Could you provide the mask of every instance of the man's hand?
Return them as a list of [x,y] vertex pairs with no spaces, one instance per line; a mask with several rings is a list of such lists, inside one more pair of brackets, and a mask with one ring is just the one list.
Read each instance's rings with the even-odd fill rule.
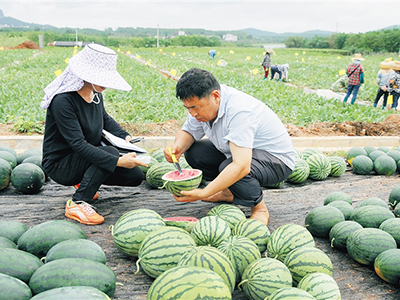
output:
[[136,156],[137,156],[135,152],[130,152],[132,153],[128,153],[122,156],[118,159],[117,166],[120,167],[131,169],[137,166],[141,166],[148,167],[148,165],[144,163],[137,159],[136,160]]

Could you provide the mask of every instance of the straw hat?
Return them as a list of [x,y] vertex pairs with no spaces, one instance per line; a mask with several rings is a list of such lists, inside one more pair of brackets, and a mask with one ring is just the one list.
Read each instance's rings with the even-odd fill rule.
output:
[[131,87],[116,70],[117,60],[117,53],[111,49],[98,44],[87,44],[85,48],[69,59],[69,65],[71,72],[79,78],[85,81],[102,87],[126,91],[133,89]]
[[355,53],[353,58],[352,59],[352,60],[356,60],[363,61],[366,59],[362,58],[360,53]]
[[400,69],[400,61],[393,61],[391,64],[391,69],[393,69],[395,71],[399,71]]
[[266,53],[273,54],[274,52],[274,50],[270,48],[267,48],[266,51]]
[[391,68],[391,65],[389,60],[387,59],[386,59],[380,63],[380,68],[382,69],[386,69],[386,70]]

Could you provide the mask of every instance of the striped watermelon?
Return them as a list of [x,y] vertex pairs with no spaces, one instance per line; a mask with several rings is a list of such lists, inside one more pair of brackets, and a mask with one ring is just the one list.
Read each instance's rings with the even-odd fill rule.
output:
[[32,293],[29,287],[26,283],[15,277],[0,273],[0,288],[1,292],[0,299],[9,300],[28,300],[32,298]]
[[0,236],[0,248],[8,248],[17,249],[17,245],[11,240],[7,238]]
[[390,218],[381,223],[380,227],[378,228],[389,233],[395,240],[399,248],[400,246],[400,219],[398,218]]
[[231,234],[231,230],[226,222],[222,219],[216,216],[207,216],[200,219],[195,225],[190,233],[195,242],[199,246],[208,246],[218,247],[222,241],[226,240]]
[[242,275],[242,280],[238,285],[239,288],[243,290],[248,299],[253,300],[262,300],[264,299],[278,289],[286,287],[292,287],[292,277],[290,271],[283,263],[278,260],[270,258],[261,258],[254,261],[246,267]]
[[165,225],[169,226],[173,226],[181,228],[185,230],[190,233],[194,226],[198,220],[197,218],[193,217],[171,217],[167,218],[164,218]]
[[364,148],[360,147],[352,147],[348,152],[346,157],[347,161],[351,166],[352,164],[352,160],[356,157],[360,155],[364,155],[366,156],[368,155],[366,150]]
[[229,259],[232,263],[234,267],[236,275],[236,282],[239,282],[244,271],[249,264],[258,259],[262,257],[257,246],[253,241],[248,238],[240,236],[231,236],[219,244],[218,249],[224,253]]
[[252,240],[258,247],[261,253],[262,253],[266,250],[267,246],[270,236],[270,232],[267,226],[262,222],[258,220],[254,219],[244,219],[236,224],[232,231],[232,235],[243,236],[248,238]]
[[343,214],[346,221],[347,220],[351,217],[350,216],[354,209],[354,207],[347,202],[345,201],[334,201],[330,203],[326,206],[331,206],[336,208],[340,210]]
[[330,156],[329,159],[331,163],[331,170],[329,175],[333,177],[338,177],[344,174],[346,170],[346,164],[345,160],[341,157],[337,156]]
[[[146,174],[150,167],[154,165],[159,163],[156,159],[151,156],[150,157],[150,162],[148,163],[147,164],[148,167],[143,166],[139,166],[139,168],[144,172],[142,173]],[[148,154],[147,156],[149,156]]]
[[77,300],[112,300],[109,296],[98,289],[90,286],[66,286],[64,287],[56,288],[42,292],[38,294],[31,298],[31,300],[53,300],[57,299],[62,300],[60,299]]
[[378,255],[374,261],[374,268],[376,273],[380,278],[389,283],[397,285],[399,284],[400,276],[400,249],[391,249],[382,252]]
[[386,154],[394,159],[396,163],[397,165],[397,163],[400,159],[400,151],[395,150],[391,150],[386,153]]
[[317,272],[324,273],[332,277],[333,267],[332,263],[330,259],[322,250],[312,247],[300,247],[291,251],[286,257],[284,263],[287,266],[291,273],[294,281],[296,283],[300,282],[301,279],[308,274]]
[[308,178],[310,170],[308,163],[304,160],[300,158],[296,158],[295,162],[295,166],[293,171],[286,180],[287,181],[293,183],[298,184],[303,182]]
[[391,218],[395,218],[394,214],[387,208],[380,206],[363,206],[355,209],[350,216],[350,220],[355,221],[361,224],[365,228],[377,228],[386,220]]
[[294,287],[289,287],[285,288],[282,288],[278,290],[277,290],[268,297],[267,300],[303,300],[301,299],[308,300],[315,300],[315,298],[307,292],[298,288]]
[[346,247],[346,242],[349,235],[353,232],[359,229],[363,228],[360,224],[354,221],[348,221],[339,222],[333,226],[329,233],[329,238],[331,242],[331,247],[334,247],[342,250],[347,248]]
[[288,223],[279,227],[271,233],[270,239],[267,245],[267,252],[269,257],[275,258],[283,262],[289,252],[296,248],[304,246],[313,247],[315,246],[314,238],[308,230],[302,226],[297,224]]
[[151,153],[151,156],[155,159],[160,163],[164,162],[168,162],[167,161],[164,154],[164,149],[161,148],[156,150]]
[[306,159],[306,161],[309,165],[310,169],[309,178],[313,179],[314,180],[322,180],[326,179],[329,175],[331,171],[331,163],[328,157],[322,154],[313,154]]
[[314,236],[323,238],[327,238],[332,227],[336,224],[345,220],[343,213],[335,207],[331,206],[323,206],[319,207],[316,207],[309,212],[306,216],[305,221],[305,226],[310,232]]
[[365,146],[364,149],[367,153],[368,155],[372,152],[376,150],[376,148],[372,146]]
[[187,300],[210,299],[221,300],[229,300],[233,298],[228,287],[220,276],[213,271],[205,268],[193,266],[177,266],[166,271],[157,278],[151,285],[148,292],[147,297],[148,300],[182,299]]
[[115,225],[110,227],[114,242],[117,248],[123,253],[129,256],[137,257],[141,243],[146,236],[153,231],[161,227],[166,226],[161,216],[155,211],[148,209],[135,209],[124,214],[118,219]]
[[352,205],[352,200],[351,196],[343,192],[332,192],[325,197],[324,201],[324,205],[328,205],[330,203],[334,201],[345,201]]
[[386,155],[386,153],[382,151],[378,150],[374,150],[376,151],[373,151],[369,154],[367,155],[372,159],[370,160],[375,161],[378,157]]
[[374,261],[377,256],[384,251],[391,249],[396,249],[397,247],[396,241],[394,239],[390,234],[384,231],[377,228],[363,228],[357,230],[350,234],[347,240],[346,245],[347,251],[352,258],[356,261],[362,264],[367,265],[371,265]]
[[372,160],[372,159],[365,155],[359,155],[352,160],[352,170],[355,174],[362,175],[368,175],[373,171],[374,167],[374,163]]
[[294,147],[295,155],[296,160],[298,158],[302,158],[302,154],[301,151],[295,148]]
[[168,191],[174,195],[178,196],[182,196],[181,191],[189,191],[195,189],[200,185],[202,178],[202,171],[195,169],[182,169],[182,173],[180,173],[176,170],[164,174],[161,179],[165,182],[161,188],[165,187]]
[[393,208],[395,208],[400,201],[400,186],[396,186],[398,187],[393,188],[390,193],[389,196],[389,205]]
[[301,156],[302,154],[302,159],[307,160],[308,157],[314,154],[319,154],[323,155],[323,152],[317,148],[306,148],[306,149],[302,151]]
[[374,169],[376,173],[376,174],[381,175],[389,176],[395,173],[397,168],[397,164],[395,160],[391,157],[387,155],[383,155],[375,159],[374,164]]
[[15,243],[17,243],[20,236],[28,230],[28,228],[24,223],[17,221],[12,221],[0,220],[0,236],[7,238],[11,240]]
[[164,185],[164,181],[162,180],[162,176],[167,173],[175,170],[175,169],[174,165],[168,162],[164,162],[156,164],[155,164],[149,168],[146,174],[146,180],[149,185],[154,188],[159,188],[163,186]]
[[335,280],[330,276],[324,273],[312,273],[303,277],[299,283],[298,282],[297,288],[304,290],[313,296],[316,300],[341,300],[341,295],[340,290]]
[[388,203],[387,203],[383,200],[381,198],[375,197],[370,197],[363,200],[362,200],[358,206],[359,207],[371,205],[375,205],[380,206],[387,208],[388,208]]
[[188,247],[194,247],[195,243],[189,233],[183,229],[170,226],[165,226],[157,229],[146,236],[142,242],[139,249],[138,259],[136,263],[137,267],[136,273],[139,272],[139,263],[145,273],[151,277],[155,278],[167,270],[177,266],[179,260],[186,251]]
[[246,217],[242,210],[240,209],[236,206],[229,204],[222,204],[212,208],[207,215],[210,216],[216,216],[221,218],[227,223],[231,230],[234,228],[237,223],[241,221],[246,219]]
[[390,150],[390,148],[385,146],[380,146],[382,147],[377,148],[377,150],[382,151],[385,153],[388,153]]
[[234,290],[236,277],[235,270],[231,262],[227,256],[215,247],[207,246],[198,246],[200,247],[191,248],[186,251],[180,259],[177,266],[194,266],[206,268],[211,270],[220,275],[232,293]]

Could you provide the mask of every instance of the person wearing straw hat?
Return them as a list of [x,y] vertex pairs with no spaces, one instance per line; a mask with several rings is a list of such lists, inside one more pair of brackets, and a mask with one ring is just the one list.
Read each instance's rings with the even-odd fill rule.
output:
[[361,63],[364,60],[359,53],[356,53],[352,59],[352,63],[348,66],[346,72],[348,76],[348,86],[347,93],[344,98],[343,100],[343,104],[345,104],[352,93],[352,97],[351,104],[354,104],[361,84],[362,83],[364,82],[364,69]]
[[268,78],[269,70],[269,69],[271,66],[271,59],[270,54],[273,54],[274,52],[274,50],[270,48],[267,49],[265,54],[264,59],[261,65],[263,66],[265,72],[264,76],[264,80]]
[[373,106],[376,107],[381,97],[383,96],[383,100],[382,109],[385,109],[386,106],[389,93],[388,91],[389,81],[393,73],[393,71],[390,66],[390,62],[388,59],[383,61],[380,64],[380,69],[378,72],[377,77],[378,89],[376,97]]
[[395,61],[391,63],[391,68],[394,72],[391,77],[389,81],[389,86],[387,90],[393,98],[393,102],[390,108],[390,109],[394,108],[396,113],[397,111],[398,101],[400,94],[400,61]]
[[45,95],[41,103],[41,107],[47,110],[43,147],[43,157],[42,164],[49,177],[59,184],[70,186],[80,184],[71,199],[66,202],[65,216],[84,224],[91,225],[101,224],[105,219],[95,211],[93,206],[88,203],[93,199],[102,184],[126,186],[139,186],[145,177],[139,166],[147,166],[136,158],[136,153],[130,153],[120,156],[118,150],[111,146],[101,146],[102,133],[103,129],[129,142],[132,137],[105,111],[102,92],[107,88],[128,91],[132,88],[116,70],[117,58],[117,53],[111,49],[97,44],[87,44],[85,48],[72,57],[63,73],[59,76],[44,89]]

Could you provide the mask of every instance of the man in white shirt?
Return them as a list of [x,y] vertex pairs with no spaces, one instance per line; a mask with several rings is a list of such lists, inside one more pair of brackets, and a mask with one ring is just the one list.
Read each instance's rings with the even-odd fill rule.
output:
[[[269,212],[264,202],[261,187],[276,184],[286,179],[294,169],[295,155],[291,140],[285,127],[275,113],[265,104],[251,96],[225,85],[220,85],[216,79],[210,72],[199,69],[191,69],[182,75],[176,86],[176,95],[188,110],[189,114],[181,130],[177,132],[174,144],[170,147],[178,159],[184,152],[187,161],[193,168],[203,170],[203,179],[211,181],[205,188],[181,192],[184,197],[175,197],[178,202],[191,202],[200,200],[212,202],[232,202],[236,204],[251,207],[251,219],[257,219],[268,225],[269,217]],[[168,146],[164,152],[167,160],[172,162],[171,156],[167,150]]]

